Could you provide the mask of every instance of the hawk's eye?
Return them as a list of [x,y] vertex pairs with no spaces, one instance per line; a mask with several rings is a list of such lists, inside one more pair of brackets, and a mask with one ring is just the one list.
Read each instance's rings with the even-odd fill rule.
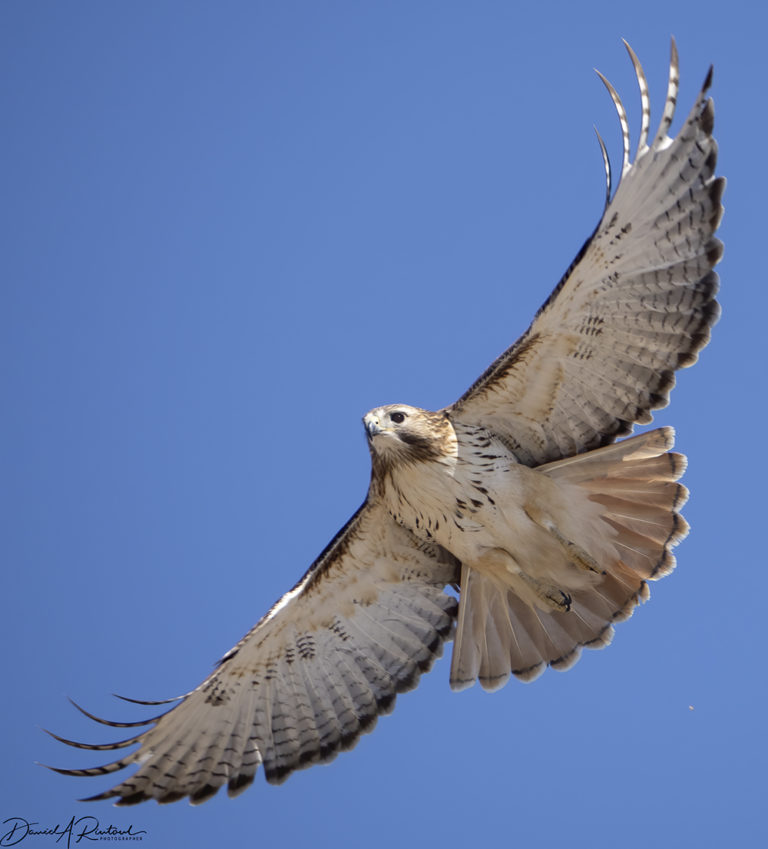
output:
[[398,424],[404,422],[405,418],[405,414],[401,412],[394,412],[389,415],[391,422]]

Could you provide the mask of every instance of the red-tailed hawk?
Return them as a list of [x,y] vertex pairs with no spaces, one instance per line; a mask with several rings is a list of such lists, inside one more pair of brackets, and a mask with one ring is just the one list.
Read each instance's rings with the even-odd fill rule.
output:
[[450,683],[457,690],[479,683],[492,691],[514,676],[529,681],[549,666],[565,670],[576,661],[582,648],[608,645],[616,622],[624,620],[648,594],[647,582],[669,574],[675,562],[670,550],[688,530],[678,511],[688,493],[678,482],[686,461],[672,452],[673,432],[668,427],[616,442],[667,402],[676,369],[693,364],[718,316],[716,265],[723,251],[714,234],[721,217],[724,180],[714,176],[717,147],[712,135],[711,71],[678,136],[668,136],[678,92],[678,60],[673,42],[667,96],[658,132],[650,138],[650,103],[643,69],[630,49],[640,89],[642,114],[637,154],[631,162],[628,121],[618,95],[606,81],[619,114],[624,145],[621,180],[612,199],[608,158],[600,140],[609,181],[602,220],[522,337],[498,359],[456,403],[435,413],[400,404],[376,408],[363,418],[372,459],[371,483],[364,503],[300,580],[221,661],[205,682],[178,700],[140,703],[174,706],[146,722],[116,723],[86,714],[99,723],[118,728],[150,726],[120,742],[92,745],[56,738],[81,749],[107,752],[139,747],[105,766],[57,771],[68,775],[98,776],[136,765],[136,771],[118,785],[93,797],[131,804],[145,800],[202,802],[226,784],[231,796],[244,790],[262,764],[267,780],[278,784],[296,769],[333,759],[393,708],[396,694],[412,688],[441,652],[444,641],[454,638]]

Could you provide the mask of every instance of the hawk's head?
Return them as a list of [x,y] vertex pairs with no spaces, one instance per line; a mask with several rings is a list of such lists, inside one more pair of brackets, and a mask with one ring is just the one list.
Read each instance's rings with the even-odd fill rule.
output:
[[395,404],[375,408],[365,415],[363,419],[372,456],[388,465],[406,462],[420,462],[438,459],[449,453],[451,442],[455,439],[452,425],[444,412],[433,412],[402,404]]

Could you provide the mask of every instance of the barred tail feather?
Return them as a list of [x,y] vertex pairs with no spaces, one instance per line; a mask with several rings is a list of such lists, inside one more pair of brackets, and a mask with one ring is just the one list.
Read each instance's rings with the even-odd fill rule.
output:
[[570,459],[548,464],[539,468],[555,479],[574,483],[588,493],[589,500],[603,506],[602,519],[618,534],[612,542],[619,552],[621,562],[607,565],[615,572],[627,569],[647,580],[657,579],[670,573],[675,567],[675,559],[670,550],[687,535],[689,526],[678,511],[688,499],[688,489],[678,482],[688,463],[683,455],[669,451],[674,442],[674,428],[664,427]]

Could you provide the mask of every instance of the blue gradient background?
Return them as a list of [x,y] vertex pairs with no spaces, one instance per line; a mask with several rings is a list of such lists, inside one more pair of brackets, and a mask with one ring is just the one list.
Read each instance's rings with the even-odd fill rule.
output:
[[[0,8],[1,219],[0,286],[2,633],[2,820],[17,815],[49,827],[87,813],[121,828],[147,829],[142,846],[384,847],[497,845],[523,847],[711,847],[761,845],[765,796],[765,451],[760,440],[765,411],[765,13],[746,3],[685,2],[521,4],[510,2],[6,2]],[[67,704],[67,694],[98,714],[128,721],[143,714],[108,694],[162,699],[188,690],[303,572],[365,496],[370,466],[359,417],[374,405],[401,400],[433,409],[451,402],[525,329],[602,212],[603,171],[592,125],[600,127],[618,170],[620,139],[613,106],[591,67],[600,67],[623,94],[637,141],[638,91],[620,37],[628,38],[647,68],[656,123],[665,91],[670,33],[678,38],[682,70],[681,113],[687,112],[712,61],[721,172],[727,176],[721,321],[695,369],[682,373],[670,404],[654,421],[677,426],[679,448],[689,456],[691,536],[677,550],[679,566],[603,652],[588,652],[568,674],[549,671],[532,686],[513,682],[497,694],[449,692],[445,658],[352,753],[270,788],[261,778],[239,799],[122,809],[73,801],[108,787],[108,780],[62,778],[35,765],[85,766],[107,758],[64,748],[37,727],[97,743],[110,737]],[[28,837],[24,846],[51,845],[52,838]]]

